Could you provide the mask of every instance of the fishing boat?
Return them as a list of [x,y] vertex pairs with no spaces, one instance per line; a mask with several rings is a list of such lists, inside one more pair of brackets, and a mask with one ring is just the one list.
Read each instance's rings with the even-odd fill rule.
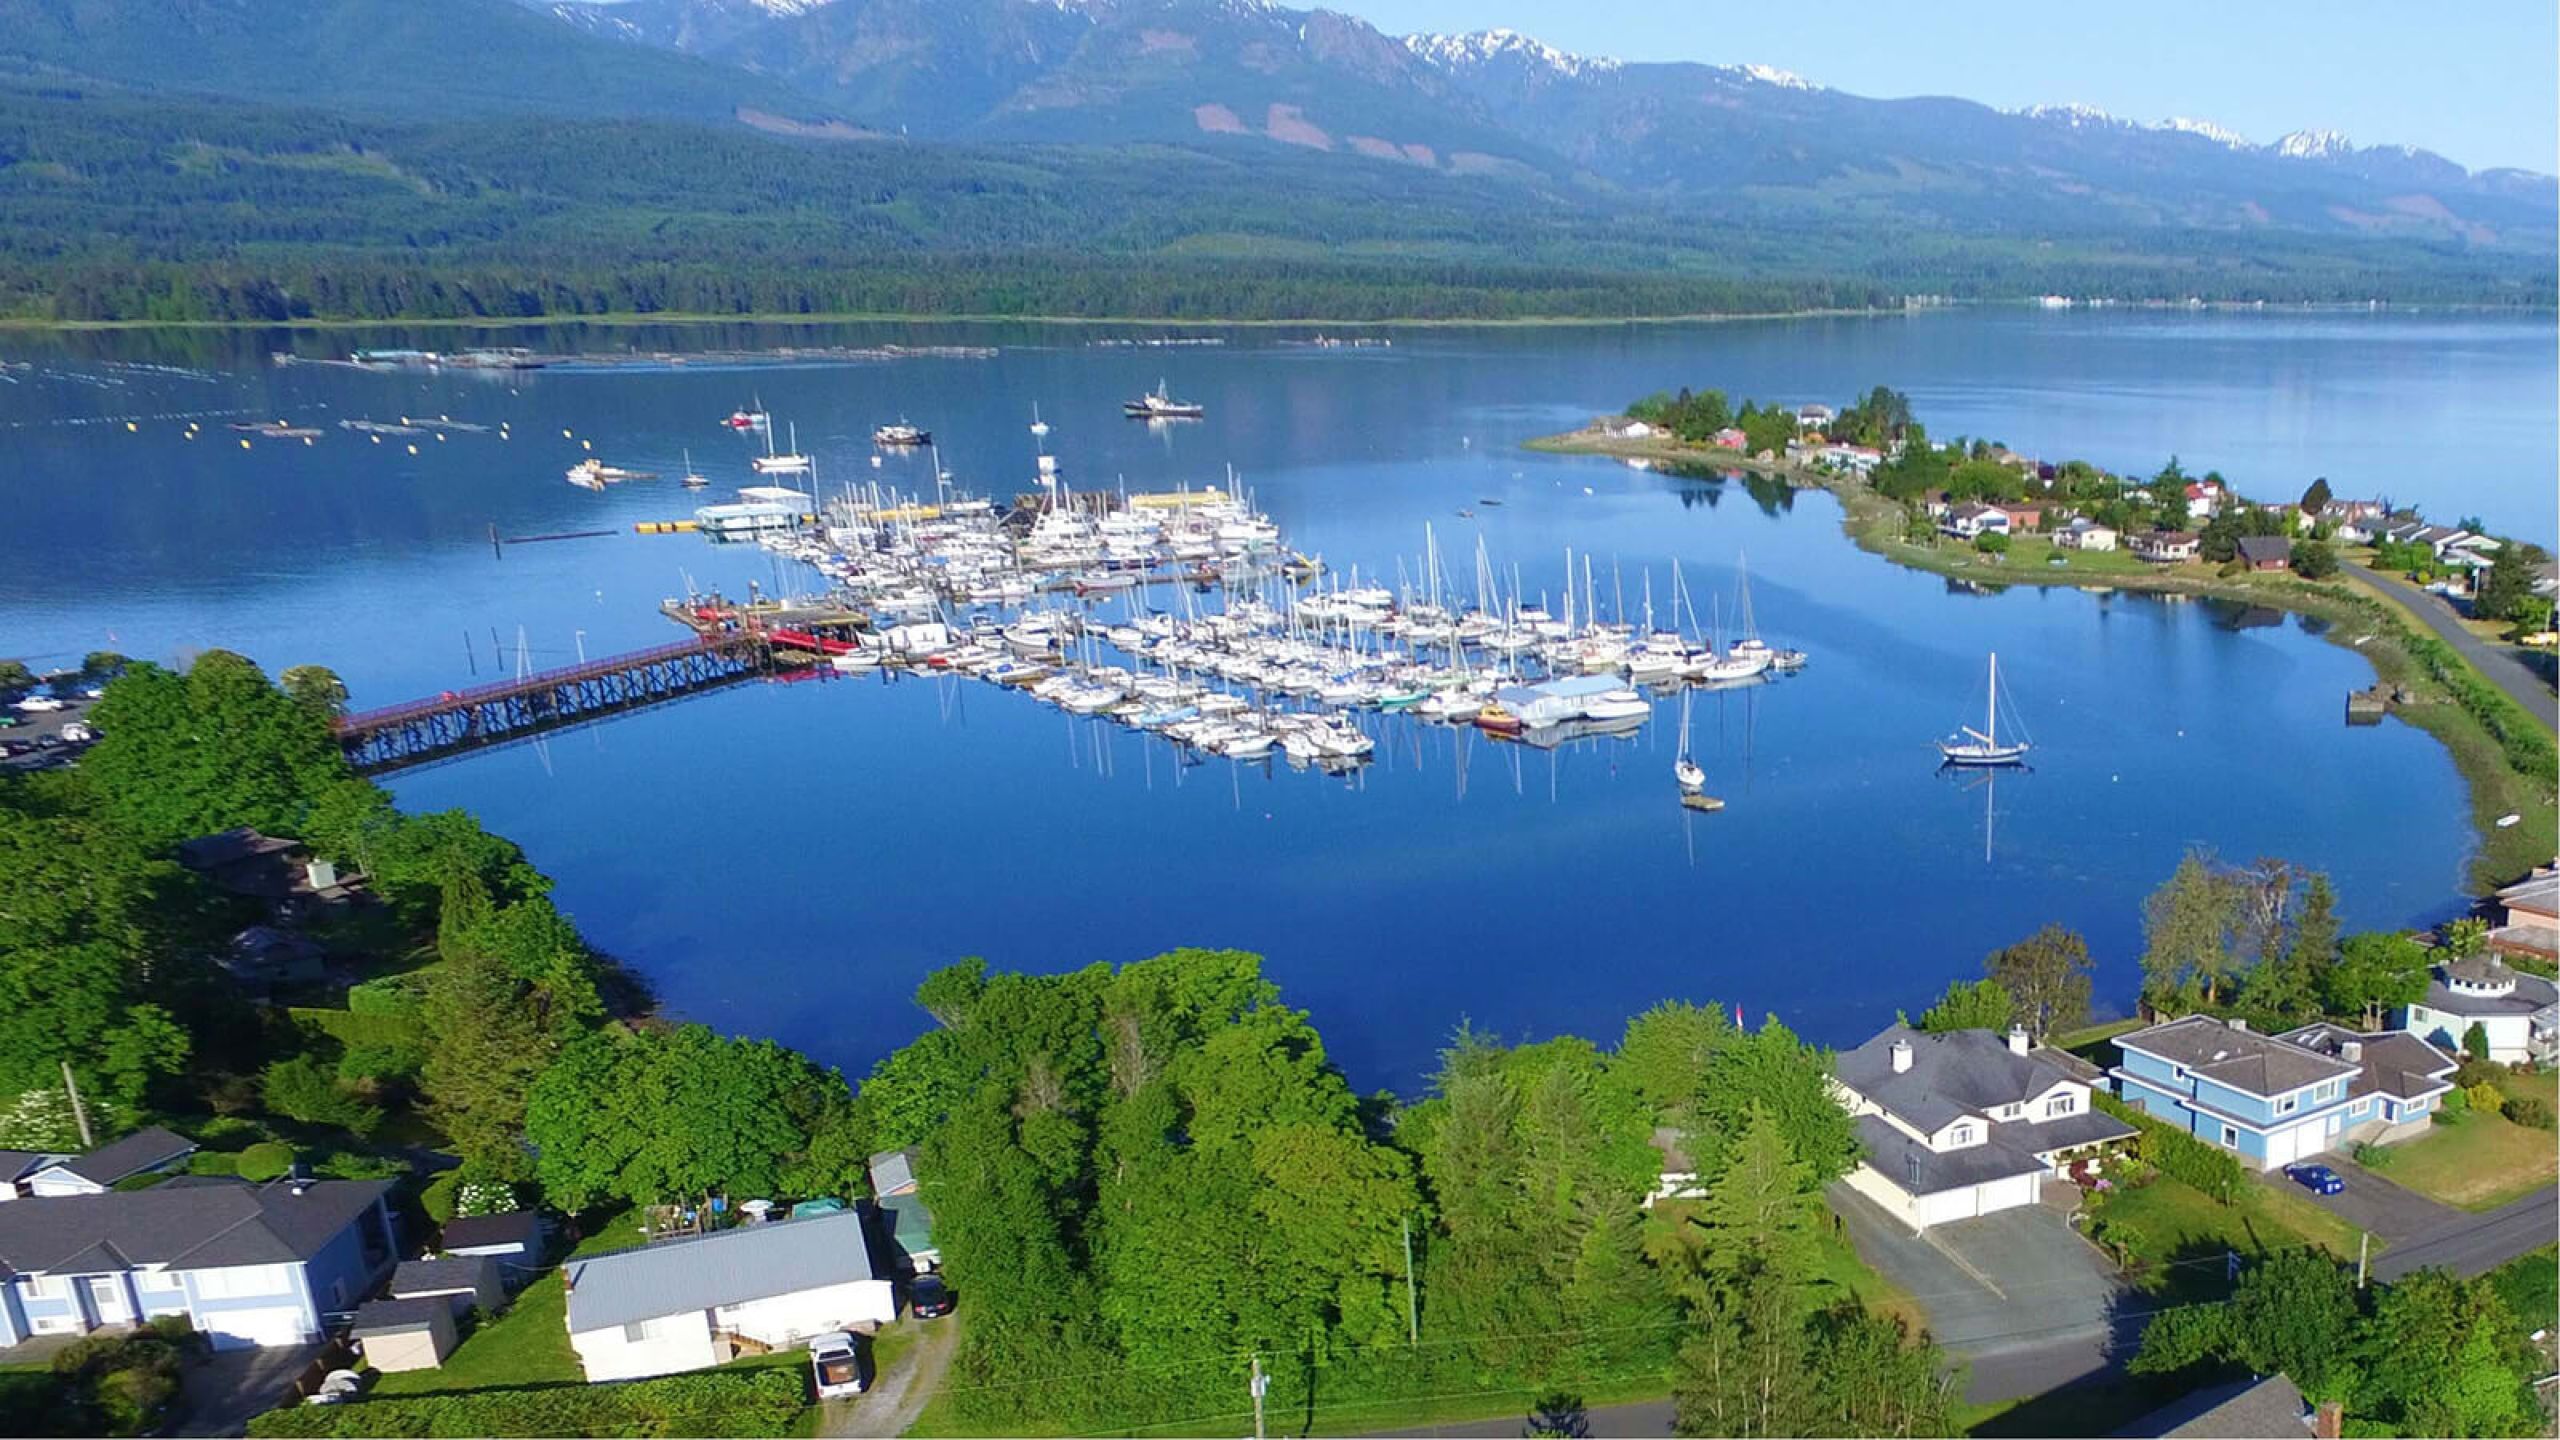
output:
[[913,447],[929,444],[932,438],[931,432],[908,423],[902,420],[893,424],[885,424],[875,427],[872,438],[875,444],[886,447]]
[[1999,686],[1996,652],[1989,656],[1986,702],[1986,728],[1978,731],[1969,726],[1960,727],[1960,735],[1936,742],[1946,765],[1963,767],[2002,767],[2022,764],[2031,746],[2026,740],[2001,741],[1998,735]]
[[1130,418],[1149,419],[1169,419],[1200,418],[1205,415],[1205,406],[1195,402],[1173,400],[1169,395],[1166,382],[1160,378],[1159,387],[1137,399],[1123,403],[1124,414]]

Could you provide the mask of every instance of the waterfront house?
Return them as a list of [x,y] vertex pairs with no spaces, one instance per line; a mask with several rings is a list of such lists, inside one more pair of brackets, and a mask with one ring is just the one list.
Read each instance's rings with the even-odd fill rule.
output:
[[2135,1134],[2131,1126],[2093,1109],[2089,1084],[2032,1047],[2024,1029],[2013,1028],[2004,1037],[1984,1028],[1929,1034],[1898,1023],[1836,1058],[1833,1095],[1852,1115],[1865,1154],[1846,1182],[1914,1230],[2038,1202],[2045,1177],[2061,1174],[2071,1158]]
[[2055,544],[2062,548],[2096,552],[2112,551],[2117,548],[2118,531],[2085,516],[2076,518],[2054,534]]
[[2484,953],[2433,966],[2425,999],[2394,1011],[2392,1028],[2414,1034],[2451,1053],[2458,1053],[2472,1024],[2480,1025],[2488,1042],[2488,1059],[2502,1063],[2554,1058],[2556,1034],[2560,1034],[2560,988],[2551,980],[2516,970],[2497,954]]
[[391,1269],[396,1255],[393,1220],[384,1198],[389,1182],[282,1180],[256,1186],[230,1177],[177,1177],[149,1189],[36,1199],[0,1206],[0,1346],[34,1335],[79,1333],[128,1325],[163,1315],[183,1315],[219,1349],[291,1345],[318,1339],[327,1316],[348,1310]]
[[2034,504],[2002,503],[1996,506],[2009,520],[2011,534],[2042,529],[2044,512],[2043,507]]
[[2487,938],[2492,953],[2536,958],[2547,964],[2560,961],[2560,867],[2538,866],[2529,877],[2499,890],[2494,897],[2503,917]]
[[350,898],[352,891],[331,862],[312,857],[301,841],[265,835],[247,826],[182,842],[177,848],[177,861],[216,888],[235,896],[265,902],[274,914],[289,918]]
[[1817,403],[1802,406],[1796,409],[1794,417],[1800,430],[1816,433],[1826,433],[1838,418],[1836,410],[1827,405]]
[[81,1155],[52,1157],[30,1171],[24,1182],[27,1195],[44,1198],[105,1194],[120,1182],[141,1175],[166,1173],[182,1167],[198,1148],[195,1143],[161,1127],[147,1127]]
[[2329,525],[2334,538],[2349,544],[2368,544],[2381,533],[2388,515],[2377,501],[2351,501],[2331,500],[2318,511],[2318,521]]
[[873,1194],[880,1252],[908,1273],[936,1269],[941,1256],[933,1238],[931,1214],[921,1199],[914,1166],[919,1152],[913,1148],[872,1155],[867,1166]]
[[2237,557],[2250,571],[2269,572],[2289,570],[2292,541],[2280,536],[2246,536],[2237,541]]
[[1701,1198],[1706,1192],[1700,1184],[1695,1160],[1687,1153],[1680,1130],[1667,1124],[1653,1128],[1650,1143],[1658,1158],[1659,1175],[1656,1188],[1642,1203],[1648,1210],[1661,1200]]
[[1603,422],[1603,431],[1616,438],[1638,440],[1651,438],[1657,433],[1656,428],[1647,422],[1620,417]]
[[2230,499],[2229,493],[2217,482],[2189,482],[2184,488],[2187,515],[2191,522],[2208,519],[2219,512]]
[[1975,502],[1967,502],[1950,507],[1939,527],[1946,533],[1959,538],[1972,539],[1984,534],[2009,535],[2012,523],[2008,514],[1998,507]]
[[1869,447],[1836,443],[1822,446],[1812,453],[1813,462],[1834,471],[1863,476],[1869,475],[1884,458],[1882,451]]
[[1748,436],[1737,427],[1728,426],[1715,432],[1709,442],[1716,448],[1737,451],[1745,451],[1748,447]]
[[2321,1024],[2274,1037],[2253,1031],[2243,1022],[2193,1014],[2117,1038],[2123,1061],[2111,1071],[2120,1100],[2266,1170],[2362,1141],[2389,1142],[2421,1132],[2450,1082],[2451,1060]]
[[779,1220],[671,1240],[641,1248],[572,1259],[563,1266],[569,1337],[588,1381],[620,1380],[706,1368],[733,1358],[744,1347],[789,1348],[819,1334],[889,1323],[898,1313],[894,1283],[874,1270],[862,1215],[850,1211],[801,1219]]
[[2137,558],[2148,563],[2168,564],[2194,560],[2200,552],[2200,537],[2193,532],[2177,531],[2151,531],[2135,534],[2129,538],[2128,547]]

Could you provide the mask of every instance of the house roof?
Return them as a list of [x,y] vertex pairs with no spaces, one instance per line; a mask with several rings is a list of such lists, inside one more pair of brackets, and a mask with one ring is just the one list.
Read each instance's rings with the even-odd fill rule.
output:
[[1995,1128],[1994,1137],[2041,1155],[2132,1137],[2137,1133],[2134,1127],[2101,1111],[2092,1109],[2073,1116],[2028,1122],[2011,1122]]
[[848,1212],[793,1220],[773,1221],[570,1261],[563,1269],[568,1286],[568,1328],[575,1334],[661,1317],[875,1278],[860,1213]]
[[911,1148],[884,1152],[871,1156],[868,1164],[869,1176],[874,1194],[882,1198],[912,1192],[917,1186],[915,1167],[918,1151]]
[[2457,1067],[2455,1060],[2416,1035],[2403,1032],[2364,1033],[2323,1020],[2284,1033],[2277,1038],[2344,1062],[2343,1045],[2352,1042],[2361,1046],[2358,1060],[2362,1073],[2350,1087],[2350,1096],[2378,1093],[2401,1099],[2416,1099],[2452,1089],[2449,1078]]
[[2560,873],[2534,875],[2496,891],[2496,899],[2507,908],[2522,908],[2547,914],[2560,913]]
[[387,1286],[387,1293],[394,1297],[442,1296],[464,1291],[476,1291],[496,1277],[497,1262],[495,1256],[473,1255],[405,1261],[396,1267]]
[[2237,546],[2241,559],[2253,565],[2268,561],[2290,560],[2291,542],[2281,537],[2246,536],[2239,539]]
[[2200,537],[2193,532],[2177,531],[2151,531],[2138,534],[2133,537],[2133,542],[2138,545],[2145,544],[2156,546],[2176,546],[2199,544]]
[[0,1185],[8,1185],[24,1177],[56,1157],[48,1153],[16,1150],[0,1150]]
[[71,1157],[48,1169],[57,1168],[103,1186],[188,1156],[199,1147],[193,1142],[161,1127],[147,1127],[79,1156]]
[[2281,1374],[2260,1379],[2244,1380],[2197,1390],[2139,1419],[2115,1434],[2121,1437],[2179,1437],[2183,1440],[2302,1440],[2310,1434],[2309,1409],[2297,1386]]
[[2116,1038],[2119,1048],[2137,1050],[2184,1066],[2190,1072],[2245,1093],[2270,1098],[2330,1079],[2358,1073],[2361,1067],[2252,1030],[2236,1028],[2210,1016],[2191,1015]]
[[[1924,1133],[1933,1133],[1962,1114],[1984,1114],[2009,1103],[2027,1101],[2072,1078],[2057,1066],[2032,1054],[2012,1053],[2003,1037],[1981,1028],[1931,1034],[1897,1023],[1836,1058],[1835,1075],[1841,1084]],[[1897,1074],[1892,1067],[1892,1047],[1897,1040],[1909,1043],[1912,1054],[1910,1069]]]
[[289,853],[303,848],[298,841],[266,836],[252,828],[244,826],[182,842],[177,847],[177,858],[185,868],[202,871],[226,867],[246,860]]
[[1966,519],[1978,518],[1992,514],[2001,514],[2006,513],[1998,507],[1977,502],[1967,502],[1953,508],[1950,512],[1951,518]]
[[[2463,1016],[2528,1015],[2551,1008],[2560,1001],[2560,986],[2546,978],[2514,969],[2492,954],[2461,958],[2433,968],[2425,1004],[2430,1009]],[[2448,981],[2457,979],[2474,985],[2503,983],[2512,986],[2506,993],[2494,995],[2456,991]]]
[[938,1253],[938,1247],[933,1238],[933,1223],[931,1213],[915,1195],[909,1194],[875,1205],[881,1220],[881,1232],[889,1247],[911,1264],[919,1256]]
[[207,1178],[210,1183],[91,1195],[37,1198],[0,1204],[0,1275],[110,1271],[155,1264],[182,1269],[280,1263],[311,1258],[381,1200],[389,1181],[349,1181],[275,1182],[262,1186]]
[[461,1217],[447,1222],[442,1228],[441,1247],[447,1251],[518,1244],[530,1254],[541,1250],[541,1218],[533,1212],[520,1210],[485,1216]]
[[1857,1117],[1854,1128],[1867,1153],[1867,1163],[1893,1184],[1913,1195],[1933,1194],[2045,1170],[2042,1160],[2006,1144],[1991,1142],[1940,1152],[1905,1135],[1880,1117],[1870,1114]]
[[351,1336],[395,1333],[431,1329],[440,1318],[449,1320],[453,1313],[450,1303],[441,1297],[419,1297],[415,1298],[386,1298],[367,1301],[356,1310],[349,1332]]

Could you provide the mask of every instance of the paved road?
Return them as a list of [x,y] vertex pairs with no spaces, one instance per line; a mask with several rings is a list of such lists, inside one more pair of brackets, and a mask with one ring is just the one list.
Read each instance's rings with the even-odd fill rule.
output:
[[2349,1224],[2371,1232],[2378,1239],[2394,1246],[2470,1218],[2466,1213],[2398,1185],[2337,1155],[2322,1155],[2317,1161],[2331,1167],[2346,1183],[2346,1190],[2335,1196],[2316,1195],[2296,1184],[2279,1170],[2258,1175],[2258,1183],[2285,1190],[2340,1217]]
[[2463,655],[2487,677],[2550,726],[2555,718],[2555,690],[2530,664],[2509,647],[2486,642],[2463,627],[2447,601],[2402,580],[2349,561],[2342,567],[2356,580],[2402,604]]
[[2390,1249],[2374,1265],[2376,1276],[2389,1281],[2422,1268],[2444,1268],[2465,1276],[2477,1275],[2553,1242],[2560,1233],[2560,1187],[2547,1187],[2492,1212],[2469,1214]]

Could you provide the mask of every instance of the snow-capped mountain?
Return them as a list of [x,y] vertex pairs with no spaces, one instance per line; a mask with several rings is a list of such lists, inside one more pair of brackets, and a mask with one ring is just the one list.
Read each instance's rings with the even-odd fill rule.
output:
[[2306,130],[2294,131],[2279,138],[2271,148],[2281,156],[2299,159],[2327,159],[2352,154],[2355,148],[2346,136],[2334,130]]
[[1575,76],[1616,69],[1622,63],[1614,59],[1582,56],[1561,50],[1512,29],[1497,28],[1472,33],[1415,33],[1401,37],[1401,44],[1426,63],[1444,69],[1479,67],[1510,58],[1538,65],[1562,75]]
[[2157,127],[2165,131],[2195,135],[2235,150],[2256,148],[2245,137],[2213,121],[2173,115]]

